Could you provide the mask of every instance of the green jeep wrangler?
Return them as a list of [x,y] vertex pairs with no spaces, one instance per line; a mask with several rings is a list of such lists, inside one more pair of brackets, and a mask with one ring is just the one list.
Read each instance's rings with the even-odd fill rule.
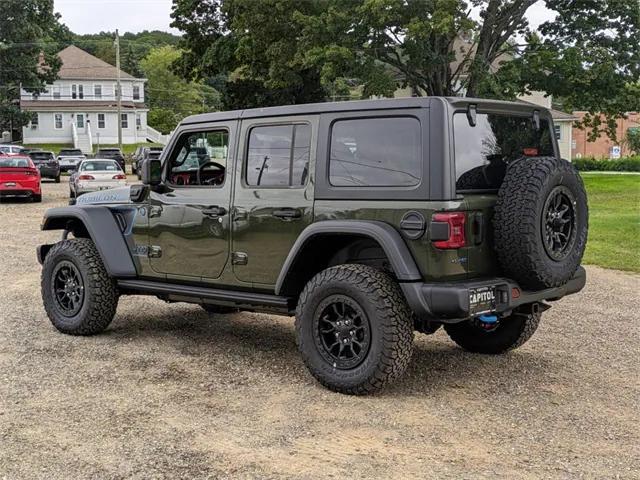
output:
[[430,97],[288,106],[197,115],[182,121],[160,159],[142,163],[142,184],[84,195],[67,207],[48,209],[41,228],[63,230],[61,242],[38,247],[44,307],[54,326],[63,333],[86,336],[103,331],[113,319],[120,295],[154,295],[168,302],[192,302],[213,314],[247,310],[295,316],[297,344],[308,369],[321,384],[340,393],[361,394],[375,391],[402,374],[411,359],[413,332],[434,333],[441,325],[454,342],[472,352],[498,354],[520,346],[532,336],[548,303],[581,290],[587,277],[580,264],[587,238],[588,211],[584,185],[572,164],[560,158],[550,112],[530,104],[462,98]]

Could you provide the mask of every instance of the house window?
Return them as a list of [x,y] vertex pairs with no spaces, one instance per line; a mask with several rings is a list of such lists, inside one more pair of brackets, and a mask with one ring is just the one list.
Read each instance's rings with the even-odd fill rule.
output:
[[561,139],[561,126],[559,125],[554,125],[554,131],[556,140],[560,141]]
[[118,94],[119,90],[118,89],[118,85],[116,84],[115,83],[113,88],[114,96],[117,100],[118,97]]
[[39,93],[35,92],[33,92],[32,95],[32,100],[38,100],[39,98]]
[[308,167],[310,152],[311,129],[309,125],[279,125],[275,126],[262,126],[251,129],[249,136],[249,142],[245,176],[246,184],[250,186],[263,187],[293,187],[305,185],[308,175]]
[[52,93],[53,99],[60,99],[61,97],[61,90],[60,86],[53,86],[52,89]]
[[63,128],[63,116],[61,113],[58,113],[54,114],[54,128],[58,130],[59,130]]
[[79,99],[83,99],[84,97],[83,89],[83,85],[78,85],[78,95]]
[[128,128],[128,114],[124,113],[125,114],[121,114],[121,128],[126,129]]
[[102,85],[94,85],[94,98],[97,99],[101,99],[102,97]]
[[133,100],[140,100],[140,86],[138,85],[134,85],[133,88]]
[[39,125],[39,117],[37,113],[33,113],[31,118],[30,125],[31,129],[37,129]]
[[72,84],[72,99],[82,99],[84,98],[84,94],[83,85]]
[[136,127],[139,131],[140,130],[142,126],[141,121],[141,116],[140,114],[136,114]]
[[98,128],[100,129],[104,129],[106,125],[105,114],[101,113],[98,113],[97,117],[98,119]]

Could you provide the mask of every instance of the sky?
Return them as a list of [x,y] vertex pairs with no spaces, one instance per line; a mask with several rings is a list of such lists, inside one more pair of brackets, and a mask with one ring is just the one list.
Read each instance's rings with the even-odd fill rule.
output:
[[[172,0],[54,0],[55,10],[62,15],[62,20],[73,32],[81,34],[92,33],[98,33],[102,31],[114,31],[117,27],[122,33],[131,32],[135,33],[145,30],[160,30],[179,34],[180,32],[169,27]],[[551,12],[544,7],[544,1],[540,0],[527,10],[527,16],[532,27],[536,27],[543,22],[552,18]]]

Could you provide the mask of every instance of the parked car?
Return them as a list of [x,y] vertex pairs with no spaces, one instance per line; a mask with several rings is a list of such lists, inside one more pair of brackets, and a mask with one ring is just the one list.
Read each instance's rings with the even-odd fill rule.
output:
[[28,155],[33,152],[39,151],[43,151],[42,150],[41,148],[32,148],[28,147],[30,148],[22,148],[19,153],[22,155]]
[[24,147],[19,145],[7,144],[2,144],[4,145],[0,145],[0,154],[9,155],[20,155],[21,151]]
[[[500,354],[521,346],[534,334],[543,313],[558,299],[584,289],[586,272],[580,265],[587,239],[588,221],[587,196],[581,179],[573,164],[561,159],[550,110],[531,104],[467,98],[425,97],[287,106],[197,115],[183,120],[172,137],[162,161],[143,161],[141,185],[84,195],[77,206],[47,210],[42,223],[43,230],[66,229],[74,236],[39,248],[43,301],[48,317],[60,332],[77,335],[95,334],[107,328],[116,313],[119,295],[153,295],[170,302],[191,302],[214,314],[238,310],[263,311],[294,316],[297,345],[309,371],[323,386],[346,394],[365,394],[379,389],[404,373],[412,356],[414,329],[427,335],[442,327],[453,341],[471,353]],[[74,289],[56,296],[56,288],[71,271]],[[506,373],[494,364],[494,376]]]
[[60,176],[61,172],[59,163],[52,151],[32,151],[29,155],[33,162],[40,172],[41,178],[47,178],[54,179],[56,183],[60,183]]
[[116,160],[96,158],[97,159],[88,159],[81,162],[78,168],[70,177],[70,198],[76,198],[84,193],[98,191],[121,187],[126,185],[126,176]]
[[42,202],[41,190],[40,173],[32,161],[28,156],[6,155],[0,155],[0,198],[30,198],[36,202]]
[[78,166],[81,162],[87,158],[80,149],[62,149],[59,153],[57,159],[62,173],[76,170]]
[[138,146],[132,157],[132,174],[138,174],[139,179],[138,169],[140,162],[144,159],[146,154],[153,151],[162,152],[163,147],[155,146]]
[[116,161],[120,166],[123,172],[125,172],[125,159],[120,149],[118,148],[102,148],[97,151],[95,158],[108,159],[112,159]]
[[136,168],[136,172],[139,180],[141,179],[140,166],[143,161],[151,159],[156,160],[160,159],[162,152],[162,148],[153,148],[155,149],[148,148],[144,153],[143,158],[139,160]]

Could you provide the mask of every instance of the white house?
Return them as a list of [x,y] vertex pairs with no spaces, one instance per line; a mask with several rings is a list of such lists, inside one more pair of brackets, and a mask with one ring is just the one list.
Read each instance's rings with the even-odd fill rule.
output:
[[147,115],[148,109],[145,104],[144,89],[146,79],[134,77],[121,70],[122,104],[122,115],[118,120],[116,96],[117,86],[117,68],[74,46],[70,46],[58,53],[62,63],[57,80],[47,87],[46,91],[38,95],[29,93],[23,89],[21,93],[21,110],[33,112],[33,118],[29,125],[23,128],[23,144],[71,144],[87,153],[91,153],[95,144],[118,144],[118,121],[122,124],[122,143],[129,144],[151,141],[166,144],[166,137],[147,125]]

